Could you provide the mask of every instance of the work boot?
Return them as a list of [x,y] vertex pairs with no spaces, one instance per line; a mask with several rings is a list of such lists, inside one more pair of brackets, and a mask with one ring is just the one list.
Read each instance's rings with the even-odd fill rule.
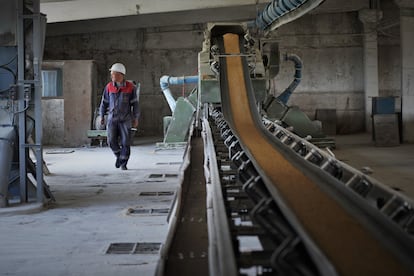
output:
[[127,170],[127,166],[126,165],[122,165],[121,168],[121,170]]
[[115,167],[118,168],[122,165],[121,164],[119,157],[116,158]]

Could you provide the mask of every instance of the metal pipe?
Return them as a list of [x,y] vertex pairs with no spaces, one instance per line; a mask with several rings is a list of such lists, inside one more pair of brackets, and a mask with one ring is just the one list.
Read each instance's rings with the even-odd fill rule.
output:
[[166,99],[168,103],[172,113],[174,112],[176,106],[176,102],[169,88],[169,85],[173,85],[191,83],[198,83],[198,76],[187,76],[177,77],[167,76],[165,75],[160,78],[160,85]]
[[297,55],[293,54],[287,54],[286,53],[285,58],[286,61],[290,60],[294,62],[295,66],[295,72],[294,79],[291,83],[277,98],[280,101],[286,105],[291,95],[296,88],[299,84],[301,80],[302,64],[302,60]]
[[256,19],[256,26],[263,30],[272,30],[299,17],[313,9],[322,3],[325,0],[274,0],[268,4],[260,15]]

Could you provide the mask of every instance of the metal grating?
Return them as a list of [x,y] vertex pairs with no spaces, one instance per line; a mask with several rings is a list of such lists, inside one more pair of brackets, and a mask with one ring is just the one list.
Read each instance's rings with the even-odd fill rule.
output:
[[140,192],[139,196],[169,196],[174,195],[174,192],[172,191],[160,191],[158,192]]
[[150,178],[162,178],[163,176],[163,174],[151,174],[147,177]]
[[161,191],[163,192],[158,192],[158,196],[167,196],[174,195],[174,192],[172,191]]
[[133,251],[135,247],[136,243],[111,243],[106,252],[106,254],[132,254]]
[[177,174],[170,174],[166,173],[168,174],[150,174],[148,178],[167,178],[176,177],[179,175]]
[[147,209],[141,208],[133,209],[135,208],[131,208],[129,209],[128,210],[128,214],[168,214],[170,209],[168,208],[153,208]]
[[147,242],[149,243],[137,243],[137,246],[136,246],[134,251],[133,254],[158,254],[159,251],[161,246],[161,243],[153,243]]
[[148,182],[163,182],[167,180],[167,178],[174,178],[178,177],[178,174],[171,173],[168,173],[164,174],[150,174],[148,177],[147,183]]
[[105,254],[158,254],[159,251],[161,246],[161,243],[155,243],[149,242],[147,243],[111,243],[108,248]]

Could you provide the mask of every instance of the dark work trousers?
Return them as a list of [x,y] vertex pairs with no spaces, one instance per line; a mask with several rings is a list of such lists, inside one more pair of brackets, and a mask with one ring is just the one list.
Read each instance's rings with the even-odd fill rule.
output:
[[107,129],[107,133],[109,145],[111,149],[117,158],[119,158],[120,163],[118,164],[121,166],[126,165],[129,159],[130,153],[130,149],[131,141],[130,136],[131,120],[125,121],[112,120],[108,122]]

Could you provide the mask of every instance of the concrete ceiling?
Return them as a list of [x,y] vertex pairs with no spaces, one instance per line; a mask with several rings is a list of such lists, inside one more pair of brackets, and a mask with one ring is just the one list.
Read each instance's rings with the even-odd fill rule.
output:
[[191,0],[128,0],[119,0],[115,1],[111,0],[40,0],[41,13],[47,14],[48,23],[102,18],[113,17],[170,12],[192,10],[233,7],[237,6],[261,4],[270,2],[270,0]]
[[[46,14],[48,23],[74,21],[118,17],[157,14],[172,12],[199,11],[205,10],[216,11],[220,9],[237,12],[237,7],[250,7],[254,9],[256,6],[259,11],[269,0],[174,0],[85,0],[40,0],[40,8],[42,13]],[[338,12],[358,10],[369,6],[369,0],[326,0],[317,10],[317,12]]]

